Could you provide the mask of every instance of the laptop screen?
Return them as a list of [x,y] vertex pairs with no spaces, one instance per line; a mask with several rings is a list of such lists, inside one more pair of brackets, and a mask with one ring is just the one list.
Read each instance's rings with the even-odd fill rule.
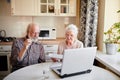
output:
[[96,53],[96,47],[88,47],[86,48],[69,49],[66,49],[64,52],[63,61],[61,75],[74,73],[84,71],[90,69],[92,69],[93,64]]
[[87,73],[91,71],[89,70],[92,70],[94,60],[96,53],[96,51],[97,47],[86,47],[88,48],[83,48],[71,49],[67,49],[64,51],[63,60],[62,64],[61,71],[59,70],[59,73],[58,73],[58,70],[56,69],[59,69],[61,69],[56,67],[55,72],[57,71],[58,75],[59,74],[61,75],[58,76],[63,77],[67,76],[65,77],[73,75]]

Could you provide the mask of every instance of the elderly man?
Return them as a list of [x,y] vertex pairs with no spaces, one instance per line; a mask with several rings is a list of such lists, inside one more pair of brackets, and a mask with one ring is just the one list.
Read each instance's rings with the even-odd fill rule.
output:
[[35,41],[39,40],[38,39],[39,35],[40,28],[39,30],[39,25],[32,23],[31,22],[28,26],[27,30],[27,34],[24,38],[16,39],[13,43],[12,45],[11,58],[10,58],[12,66],[12,71],[14,71],[20,68],[30,65],[39,63],[44,62],[45,62],[45,58],[43,45]]

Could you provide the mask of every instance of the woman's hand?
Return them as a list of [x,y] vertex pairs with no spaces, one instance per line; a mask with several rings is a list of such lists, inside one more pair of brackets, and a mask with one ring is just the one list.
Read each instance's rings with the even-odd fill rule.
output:
[[55,58],[51,58],[53,62],[57,62],[59,61]]

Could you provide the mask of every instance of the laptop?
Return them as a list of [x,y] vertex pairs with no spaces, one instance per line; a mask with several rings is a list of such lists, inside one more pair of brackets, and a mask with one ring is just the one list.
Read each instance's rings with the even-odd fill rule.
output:
[[97,47],[87,47],[85,48],[70,49],[66,49],[64,52],[63,59],[62,63],[56,64],[51,65],[50,67],[56,74],[62,78],[71,76],[83,74],[88,73],[90,73],[92,69],[94,60],[95,58]]

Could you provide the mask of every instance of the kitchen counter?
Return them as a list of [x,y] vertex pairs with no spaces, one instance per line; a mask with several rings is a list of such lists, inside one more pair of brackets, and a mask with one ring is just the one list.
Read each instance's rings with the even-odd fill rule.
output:
[[46,40],[48,39],[44,40],[40,40],[41,43],[44,44],[60,44],[58,43],[64,40],[64,38],[58,38],[56,39],[52,39]]
[[12,45],[12,42],[0,42],[0,45]]
[[98,51],[96,56],[96,60],[104,65],[109,69],[114,72],[118,75],[120,76],[120,53],[117,53],[113,55],[109,55],[105,53]]
[[[64,38],[58,38],[56,39],[52,39],[46,40],[48,39],[40,40],[39,40],[41,43],[46,44],[60,44],[58,43],[64,40]],[[12,45],[12,42],[0,42],[0,45]]]

